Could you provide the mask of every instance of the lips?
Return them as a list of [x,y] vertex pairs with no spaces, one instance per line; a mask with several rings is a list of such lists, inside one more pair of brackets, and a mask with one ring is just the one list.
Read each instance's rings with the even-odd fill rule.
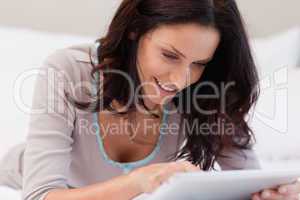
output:
[[155,77],[154,78],[154,79],[159,88],[164,92],[169,94],[173,94],[177,92],[178,90],[175,88],[173,88],[166,86],[160,81]]

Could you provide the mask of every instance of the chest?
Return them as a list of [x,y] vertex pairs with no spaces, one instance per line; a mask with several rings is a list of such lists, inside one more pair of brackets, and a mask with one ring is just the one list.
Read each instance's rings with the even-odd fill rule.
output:
[[132,162],[144,159],[153,152],[158,144],[160,136],[159,127],[159,122],[155,121],[147,120],[147,122],[139,119],[139,122],[134,124],[121,117],[113,117],[109,115],[99,114],[99,130],[103,147],[104,153],[112,160],[118,162]]
[[145,158],[153,152],[156,146],[156,144],[143,144],[128,142],[126,138],[115,138],[111,137],[104,140],[103,139],[103,144],[104,150],[107,155],[110,159],[115,161],[118,162],[133,162],[144,159]]

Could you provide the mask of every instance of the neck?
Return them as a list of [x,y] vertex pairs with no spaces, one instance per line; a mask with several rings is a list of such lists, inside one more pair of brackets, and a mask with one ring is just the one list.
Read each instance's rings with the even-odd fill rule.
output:
[[[146,107],[147,107],[149,111],[145,110],[145,108],[140,106],[140,107],[142,110],[140,111],[139,109],[138,112],[149,114],[150,113],[151,113],[155,114],[161,117],[162,117],[163,111],[163,105],[159,104],[155,104],[150,101],[151,100],[144,99],[144,103]],[[111,104],[113,108],[120,112],[122,111],[126,111],[126,108],[120,104],[117,100],[114,99]]]

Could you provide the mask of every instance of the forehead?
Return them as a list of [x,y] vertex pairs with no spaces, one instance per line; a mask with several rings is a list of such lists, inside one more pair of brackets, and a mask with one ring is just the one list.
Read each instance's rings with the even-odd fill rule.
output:
[[163,25],[157,28],[149,33],[148,35],[150,39],[155,45],[162,46],[172,45],[173,46],[187,56],[187,57],[199,59],[208,57],[212,56],[219,43],[220,39],[220,34],[214,27],[204,26],[197,24],[192,23],[190,24]]

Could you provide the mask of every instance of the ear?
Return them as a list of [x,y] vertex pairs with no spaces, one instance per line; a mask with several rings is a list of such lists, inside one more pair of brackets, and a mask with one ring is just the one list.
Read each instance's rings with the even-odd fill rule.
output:
[[137,35],[136,32],[130,32],[128,35],[128,39],[132,40],[136,40]]

